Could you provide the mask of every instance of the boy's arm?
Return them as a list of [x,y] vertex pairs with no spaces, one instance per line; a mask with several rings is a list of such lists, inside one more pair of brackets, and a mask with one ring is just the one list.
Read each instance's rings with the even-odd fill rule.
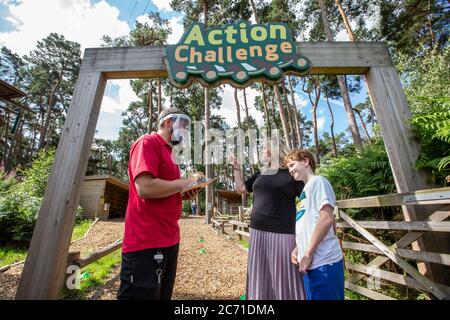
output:
[[308,269],[312,262],[312,258],[315,251],[318,246],[324,238],[334,222],[334,218],[333,207],[329,204],[325,204],[321,209],[319,213],[319,218],[305,253],[305,256],[300,260],[299,265],[299,272],[306,273]]

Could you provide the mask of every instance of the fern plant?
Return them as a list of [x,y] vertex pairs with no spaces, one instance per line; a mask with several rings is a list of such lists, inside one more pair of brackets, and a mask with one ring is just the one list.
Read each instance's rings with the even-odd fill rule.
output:
[[441,108],[434,109],[437,111],[426,114],[418,114],[414,115],[411,121],[416,135],[421,143],[421,153],[416,163],[417,168],[422,169],[427,169],[431,170],[432,178],[437,185],[445,185],[447,176],[450,174],[450,97],[436,99],[441,104]]

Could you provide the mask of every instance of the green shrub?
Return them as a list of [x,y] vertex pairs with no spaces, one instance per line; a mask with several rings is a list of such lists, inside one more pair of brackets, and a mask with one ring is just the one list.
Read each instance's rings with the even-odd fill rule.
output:
[[434,99],[429,103],[433,104],[440,103],[440,108],[436,108],[435,111],[414,115],[411,121],[413,125],[416,137],[420,140],[421,146],[421,152],[416,165],[418,169],[427,169],[431,171],[431,176],[432,182],[443,187],[446,183],[446,178],[450,173],[450,97],[446,98]]
[[0,244],[4,245],[7,244],[21,245],[26,246],[31,239],[37,216],[40,207],[53,160],[55,152],[53,149],[46,152],[40,152],[30,168],[23,171],[23,177],[22,181],[8,182],[9,188],[4,188],[0,194]]
[[388,158],[382,140],[378,139],[374,144],[365,146],[362,151],[351,154],[338,157],[323,165],[318,169],[317,173],[326,177],[331,183],[334,189],[337,199],[343,199],[372,196],[373,195],[387,194],[395,192],[395,185]]

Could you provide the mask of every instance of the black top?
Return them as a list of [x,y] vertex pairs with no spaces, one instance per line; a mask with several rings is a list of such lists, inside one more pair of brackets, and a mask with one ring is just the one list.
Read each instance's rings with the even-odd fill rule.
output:
[[302,181],[296,181],[289,173],[287,169],[279,169],[277,173],[273,175],[261,175],[259,171],[245,181],[245,186],[248,192],[253,192],[253,207],[250,222],[250,227],[255,229],[278,233],[295,234],[295,218],[296,214],[295,201],[295,197],[299,196],[303,190],[304,184]]

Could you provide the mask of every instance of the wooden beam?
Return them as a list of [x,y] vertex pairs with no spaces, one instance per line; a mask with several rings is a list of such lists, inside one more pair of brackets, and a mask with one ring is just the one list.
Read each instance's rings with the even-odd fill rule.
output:
[[[306,42],[297,44],[301,54],[309,58],[313,66],[310,74],[365,74],[372,66],[381,67],[390,67],[392,65],[386,43],[382,42],[334,42],[318,43]],[[165,46],[148,46],[146,47],[110,48],[90,48],[85,50],[81,71],[98,72],[104,72],[106,77],[110,79],[145,78],[158,77],[167,77],[167,72],[163,61]]]
[[427,288],[427,291],[434,295],[439,299],[445,299],[449,294],[437,286],[434,282],[429,279],[421,274],[418,270],[403,259],[391,249],[384,244],[374,236],[346,214],[342,212],[341,217],[362,235],[386,255],[387,257],[398,265],[406,272],[410,275],[423,286]]
[[413,278],[409,276],[405,276],[395,273],[383,270],[373,267],[367,266],[360,264],[354,264],[350,262],[346,261],[345,264],[346,269],[372,276],[395,283],[399,284],[423,291],[427,291],[425,287],[423,286]]
[[347,281],[345,281],[345,288],[349,289],[350,290],[363,295],[371,299],[378,300],[396,300],[396,299],[377,292],[363,287],[359,286]]
[[[367,229],[393,230],[421,231],[449,232],[450,232],[450,222],[439,222],[417,221],[412,222],[408,221],[356,221],[359,225]],[[352,228],[351,224],[344,222],[337,222],[337,227],[342,228]]]
[[236,233],[241,236],[245,236],[245,237],[249,238],[250,236],[249,232],[248,232],[241,230],[237,229],[239,230],[235,230]]
[[[401,257],[407,259],[414,259],[412,260],[431,262],[450,266],[450,254],[446,254],[430,252],[425,252],[413,250],[397,248],[393,250]],[[383,254],[383,252],[373,245],[361,243],[345,241],[342,241],[343,248],[348,249],[379,254]]]
[[[398,240],[397,242],[390,247],[390,249],[404,248],[421,237],[425,233],[421,232],[409,232]],[[443,208],[443,210],[435,211],[431,216],[426,219],[432,221],[442,221],[446,219],[450,216],[450,208]],[[369,263],[368,266],[378,267],[382,266],[385,262],[389,261],[389,258],[382,256],[378,256]],[[346,280],[352,283],[356,283],[365,276],[358,274],[354,274]]]
[[375,207],[394,206],[428,204],[450,204],[450,186],[445,188],[441,188],[422,190],[411,192],[377,196],[340,200],[337,203],[340,209],[351,208],[362,208]]
[[[365,75],[370,98],[381,130],[397,190],[399,194],[428,188],[427,181],[428,174],[422,170],[417,170],[415,164],[421,151],[413,133],[410,122],[411,114],[398,74],[394,67],[384,66],[372,66]],[[413,244],[414,249],[433,252],[450,252],[450,234],[435,234],[431,233],[426,235]],[[428,207],[401,206],[406,221],[426,220],[433,208]],[[443,266],[426,264],[420,264],[419,270],[433,279],[440,282],[446,281]]]
[[42,203],[39,212],[31,243],[15,299],[56,299],[63,284],[69,247],[80,195],[80,186],[83,182],[102,99],[106,82],[105,76],[98,72],[82,72],[79,76],[57,150]]
[[235,220],[230,220],[229,223],[233,225],[235,225],[239,227],[248,228],[249,226],[249,224],[248,223]]
[[100,259],[105,256],[106,256],[122,247],[122,240],[118,240],[104,248],[96,252],[95,252],[84,258],[75,260],[74,263],[75,263],[81,268],[82,268]]

